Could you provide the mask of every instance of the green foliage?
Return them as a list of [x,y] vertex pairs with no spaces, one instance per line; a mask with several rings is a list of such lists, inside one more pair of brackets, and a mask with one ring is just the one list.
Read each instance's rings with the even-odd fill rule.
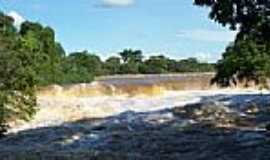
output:
[[120,73],[123,74],[138,74],[139,72],[139,67],[142,62],[143,58],[143,56],[142,51],[138,50],[125,49],[125,50],[119,53],[119,54],[121,57],[124,64],[120,66]]
[[234,43],[226,49],[222,59],[217,63],[217,74],[213,81],[216,82],[222,86],[226,86],[236,82],[245,80],[247,82],[252,81],[265,85],[270,75],[270,39],[270,4],[268,0],[229,0],[194,0],[195,5],[211,7],[210,18],[225,26],[230,26],[230,29],[239,30],[239,32]]
[[138,50],[134,50],[134,51],[131,49],[125,49],[125,50],[119,53],[119,54],[121,57],[124,63],[138,63],[142,62],[143,57],[142,52],[143,51]]
[[266,83],[266,79],[270,76],[270,51],[264,43],[259,43],[252,38],[248,38],[250,39],[239,40],[227,48],[225,53],[223,55],[223,59],[218,62],[217,67],[217,74],[213,82],[217,82],[223,86],[227,86],[231,83],[237,83],[238,80],[243,82],[244,81],[246,82],[253,81],[257,83],[264,84]]
[[84,67],[90,73],[94,73],[92,74],[99,76],[97,75],[102,75],[102,62],[100,58],[96,55],[88,53],[87,51],[82,51],[84,52],[79,52],[71,53],[67,58],[69,62],[70,63],[76,65],[74,66]]
[[[147,59],[144,60],[143,57],[144,57],[142,51],[138,50],[125,49],[124,51],[119,53],[122,59],[123,64],[122,62],[120,65],[120,71],[116,73],[125,74],[153,74],[172,73],[193,72],[211,72],[215,71],[214,69],[214,65],[209,63],[202,63],[200,62],[195,58],[184,59],[179,61],[171,59],[162,55],[156,56],[152,56]],[[119,65],[119,60],[117,63],[117,69]]]
[[53,30],[49,27],[43,27],[41,24],[37,23],[28,22],[24,22],[21,27],[20,32],[19,30],[21,44],[21,48],[26,51],[31,52],[35,55],[34,59],[35,63],[35,67],[37,72],[37,76],[39,85],[46,85],[54,83],[58,83],[61,82],[62,78],[60,70],[61,64],[61,59],[65,54],[65,52],[62,47],[61,44],[55,41],[55,35]]
[[114,74],[119,74],[120,72],[121,63],[121,59],[117,57],[113,56],[111,57],[110,57],[105,61],[104,66],[105,74],[113,75]]
[[2,51],[0,54],[0,65],[1,67],[0,72],[1,76],[0,83],[1,83],[0,90],[0,124],[4,124],[15,117],[19,119],[25,120],[29,120],[35,112],[36,99],[35,96],[35,86],[36,82],[35,77],[35,72],[33,69],[30,56],[22,52]]
[[156,74],[167,73],[169,68],[168,67],[168,62],[169,62],[167,58],[165,56],[161,55],[159,56],[152,56],[144,62],[144,64],[140,67],[140,71],[141,73],[152,74]]
[[8,126],[8,121],[20,119],[23,120],[28,120],[32,117],[36,110],[35,105],[36,107],[35,85],[36,87],[36,73],[33,66],[35,62],[33,60],[34,55],[30,52],[28,52],[20,47],[20,37],[13,25],[13,20],[1,13],[0,16],[0,38],[1,42],[0,47],[0,104],[0,135],[2,135],[6,130]]
[[104,75],[103,74],[103,64],[99,57],[95,55],[91,54],[86,51],[82,51],[84,52],[78,52],[72,53],[68,56],[64,58],[64,62],[62,63],[62,67],[64,75],[62,83],[87,83],[91,82],[94,78],[94,76]]
[[165,55],[152,56],[146,59],[143,59],[144,56],[142,51],[138,50],[136,50],[126,49],[119,53],[121,59],[117,57],[113,56],[107,59],[103,64],[104,71],[103,74],[154,74],[171,73],[194,72],[211,72],[215,71],[214,68],[214,64],[206,63],[202,63],[200,62],[195,58],[184,59],[179,61],[163,56]]
[[201,63],[195,58],[189,58],[187,59],[181,60],[179,63],[179,65],[180,69],[179,67],[180,72],[212,72],[216,71],[214,69],[214,65],[212,64],[205,63]]

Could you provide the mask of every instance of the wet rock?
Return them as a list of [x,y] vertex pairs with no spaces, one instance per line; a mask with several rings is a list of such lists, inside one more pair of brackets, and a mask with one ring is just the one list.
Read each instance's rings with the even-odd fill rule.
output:
[[192,120],[180,120],[178,121],[177,121],[171,125],[172,127],[180,131],[183,131],[189,128],[190,126],[191,128],[193,124],[196,124],[196,121]]
[[173,120],[174,120],[174,115],[171,113],[166,113],[162,114],[158,113],[156,114],[152,114],[148,116],[146,116],[145,121],[146,122],[154,124],[161,124],[169,122]]
[[268,131],[270,131],[270,123],[268,123],[267,125],[266,123],[265,129]]
[[105,127],[107,126],[100,125],[99,126],[95,126],[91,129],[95,131],[100,131],[108,129]]
[[247,106],[245,109],[245,113],[251,114],[255,114],[259,112],[260,110],[257,104],[256,103],[252,103],[248,105]]
[[234,126],[237,121],[239,121],[239,117],[238,113],[228,107],[223,105],[223,104],[215,102],[208,102],[210,103],[203,104],[201,103],[189,105],[182,107],[176,108],[174,109],[174,113],[179,116],[185,118],[190,118],[196,121],[207,124],[216,126],[217,127],[230,127]]

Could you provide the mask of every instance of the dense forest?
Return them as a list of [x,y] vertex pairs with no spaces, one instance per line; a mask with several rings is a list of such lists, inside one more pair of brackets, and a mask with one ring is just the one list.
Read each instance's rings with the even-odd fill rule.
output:
[[162,55],[154,56],[150,56],[149,58],[145,59],[142,51],[139,50],[125,49],[116,56],[112,56],[108,58],[103,62],[100,57],[87,51],[77,52],[71,53],[67,55],[62,57],[60,64],[57,68],[59,80],[57,81],[50,81],[48,80],[46,84],[56,83],[60,84],[81,83],[85,83],[90,82],[97,76],[107,75],[126,74],[157,74],[172,73],[195,72],[214,72],[214,64],[208,63],[199,62],[196,58],[190,58],[181,60],[177,60],[171,59]]

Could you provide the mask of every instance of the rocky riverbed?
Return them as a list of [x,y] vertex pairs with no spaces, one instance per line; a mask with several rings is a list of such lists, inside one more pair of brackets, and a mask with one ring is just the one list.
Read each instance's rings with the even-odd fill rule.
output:
[[[99,117],[90,117],[84,116],[79,119],[72,121],[61,122],[34,126],[34,124],[16,131],[10,133],[6,138],[0,139],[0,159],[3,160],[37,159],[52,160],[78,159],[83,160],[126,160],[124,159],[156,160],[160,159],[169,160],[181,159],[188,160],[239,160],[243,159],[248,160],[270,160],[270,133],[264,128],[270,121],[270,96],[267,94],[261,94],[257,91],[231,92],[225,91],[211,92],[198,92],[197,96],[190,97],[178,105],[170,106],[163,106],[169,102],[156,106],[157,108],[150,107],[141,111],[136,110],[131,107],[125,110],[121,110],[109,116]],[[87,105],[78,107],[81,108],[87,107]]]

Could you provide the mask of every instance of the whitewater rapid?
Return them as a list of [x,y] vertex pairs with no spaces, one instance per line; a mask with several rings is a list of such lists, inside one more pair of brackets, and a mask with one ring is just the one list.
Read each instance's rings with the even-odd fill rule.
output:
[[268,94],[268,91],[263,91],[248,89],[221,89],[217,90],[206,90],[202,91],[198,90],[188,91],[167,91],[160,95],[150,96],[102,96],[80,97],[38,97],[38,107],[39,109],[33,120],[29,122],[22,122],[14,124],[10,132],[16,132],[29,129],[60,125],[66,122],[70,122],[83,119],[96,118],[105,118],[118,115],[125,112],[129,112],[144,113],[163,110],[195,103],[218,102],[226,105],[231,104],[243,104],[253,100],[261,94]]
[[[43,97],[39,97],[39,106],[42,108],[75,106],[81,109],[84,108],[92,109],[99,108],[104,108],[113,109],[114,113],[111,114],[118,114],[122,112],[130,111],[139,112],[146,112],[155,111],[159,110],[172,108],[177,106],[181,106],[192,103],[197,103],[202,101],[206,101],[217,100],[216,97],[223,98],[227,96],[242,95],[254,95],[267,94],[267,91],[263,91],[248,89],[220,89],[218,90],[208,90],[200,91],[202,90],[184,91],[165,91],[162,95],[144,96],[143,95],[137,96],[102,96],[80,97],[49,97],[51,98]],[[241,99],[235,99],[235,102],[224,102],[227,103],[237,103],[237,100],[241,102]]]

